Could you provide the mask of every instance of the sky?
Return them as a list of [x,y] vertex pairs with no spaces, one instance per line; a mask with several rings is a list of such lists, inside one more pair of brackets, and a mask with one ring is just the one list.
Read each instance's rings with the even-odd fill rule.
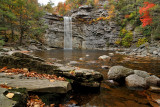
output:
[[[55,5],[56,7],[59,2],[64,2],[66,0],[51,0]],[[44,5],[48,3],[50,1],[48,0],[39,0],[37,1],[41,4],[45,4]]]

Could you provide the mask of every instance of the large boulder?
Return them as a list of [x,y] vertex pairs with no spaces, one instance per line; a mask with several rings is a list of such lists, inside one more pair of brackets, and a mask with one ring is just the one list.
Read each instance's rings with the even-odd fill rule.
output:
[[151,86],[155,86],[160,85],[160,78],[156,77],[158,76],[153,75],[152,76],[146,77],[146,79],[147,85]]
[[131,74],[133,75],[129,75],[129,76],[125,78],[126,84],[129,88],[146,88],[147,84],[146,85],[146,80],[144,78],[139,76],[135,74]]
[[63,76],[72,80],[73,80],[73,82],[81,86],[90,87],[100,87],[100,83],[103,79],[103,78],[102,74],[93,70],[87,69],[78,68],[69,66],[63,66],[59,67],[59,75]]
[[119,79],[127,77],[129,75],[134,73],[135,72],[131,69],[121,66],[114,66],[110,68],[108,74],[108,79],[115,80],[119,80]]
[[150,76],[146,71],[136,70],[134,70],[134,73],[139,76],[145,78]]

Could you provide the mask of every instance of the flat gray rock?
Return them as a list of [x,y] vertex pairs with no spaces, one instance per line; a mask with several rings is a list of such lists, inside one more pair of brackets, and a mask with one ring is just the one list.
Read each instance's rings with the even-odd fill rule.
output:
[[16,79],[4,78],[0,78],[0,83],[2,84],[7,83],[8,86],[22,88],[26,88],[28,92],[29,91],[38,92],[43,92],[58,93],[67,93],[70,89],[71,91],[71,86],[69,82],[65,81],[61,81],[57,80],[53,81],[50,81],[46,79],[35,79],[31,78],[27,79]]

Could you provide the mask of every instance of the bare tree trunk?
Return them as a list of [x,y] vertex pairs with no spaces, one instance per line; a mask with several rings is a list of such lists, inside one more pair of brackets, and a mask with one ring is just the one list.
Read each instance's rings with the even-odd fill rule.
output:
[[20,47],[22,44],[23,39],[23,35],[24,33],[23,28],[21,28],[20,41]]
[[11,36],[13,42],[14,40],[14,32],[13,23],[11,23]]
[[23,31],[22,18],[22,13],[20,13],[20,42],[19,40],[20,46],[22,45],[23,35]]

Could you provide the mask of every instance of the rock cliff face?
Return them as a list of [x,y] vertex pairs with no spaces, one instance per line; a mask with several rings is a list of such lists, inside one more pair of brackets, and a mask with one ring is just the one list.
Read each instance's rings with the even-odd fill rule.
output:
[[[106,10],[102,9],[95,9],[90,6],[86,5],[85,6],[81,6],[78,10],[74,10],[71,14],[73,22],[72,23],[72,33],[73,41],[72,39],[74,49],[101,49],[105,48],[109,43],[109,45],[113,45],[117,39],[119,39],[118,35],[120,29],[118,28],[114,22],[107,22],[103,20],[101,20],[91,23],[89,23],[91,20],[96,19],[99,17],[104,17],[108,16],[108,14]],[[50,14],[46,14],[46,15],[44,18],[46,23],[49,27],[47,30],[45,35],[46,39],[46,44],[50,46],[50,47],[54,47],[63,48],[64,36],[64,26],[63,17],[55,15]]]

